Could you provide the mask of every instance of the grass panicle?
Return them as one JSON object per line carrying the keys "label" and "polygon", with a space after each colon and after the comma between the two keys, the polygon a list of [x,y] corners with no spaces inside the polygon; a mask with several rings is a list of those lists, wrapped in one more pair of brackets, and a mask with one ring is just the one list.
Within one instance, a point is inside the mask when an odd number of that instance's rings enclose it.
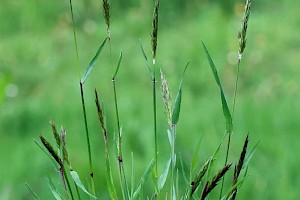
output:
{"label": "grass panicle", "polygon": [[108,190],[110,195],[111,199],[118,199],[112,176],[111,164],[110,162],[109,149],[108,140],[107,131],[105,123],[103,110],[101,107],[99,102],[97,90],[95,88],[95,101],[97,109],[98,117],[102,130],[104,138],[105,146],[105,154],[106,168],[105,173]]}
{"label": "grass panicle", "polygon": [[58,154],[53,148],[51,144],[42,136],[40,136],[40,139],[42,143],[47,150],[57,163],[57,165],[58,163],[60,167],[61,165],[62,167],[63,163],[59,156],[58,155]]}
{"label": "grass panicle", "polygon": [[209,165],[211,161],[211,159],[208,159],[202,167],[198,174],[197,174],[195,178],[191,183],[190,185],[191,185],[190,195],[189,197],[190,199],[200,184],[202,180],[202,179],[206,173],[208,169]]}
{"label": "grass panicle", "polygon": [[57,147],[61,148],[60,147],[61,143],[61,139],[56,127],[55,123],[53,123],[55,122],[51,120],[50,122],[49,122],[52,129],[53,134],[56,141]]}
{"label": "grass panicle", "polygon": [[102,8],[103,16],[105,20],[107,27],[107,36],[109,39],[110,41],[110,4],[108,0],[103,0],[102,3]]}
{"label": "grass panicle", "polygon": [[[40,139],[42,143],[49,153],[54,159],[60,167],[60,171],[63,183],[64,185],[66,180],[68,190],[69,190],[72,200],[74,199],[73,193],[70,185],[66,171],[63,163],[57,152],[53,149],[52,145],[42,136],[40,136]],[[66,189],[67,191],[67,188],[65,188]]]}
{"label": "grass panicle", "polygon": [[152,48],[152,52],[153,64],[155,64],[156,54],[157,47],[158,31],[158,20],[159,10],[160,0],[156,0],[155,3],[153,14],[152,25],[151,42]]}
{"label": "grass panicle", "polygon": [[218,183],[221,179],[226,173],[230,168],[231,166],[231,164],[228,164],[220,170],[219,171],[212,179],[209,183],[209,180],[205,185],[203,191],[202,190],[201,200],[204,200],[212,190],[216,187]]}
{"label": "grass panicle", "polygon": [[172,122],[172,102],[171,95],[169,89],[168,82],[162,70],[160,70],[161,78],[161,82],[162,96],[164,104],[166,110],[165,112],[168,122],[168,123],[171,128]]}
{"label": "grass panicle", "polygon": [[248,25],[248,22],[250,14],[251,4],[251,0],[246,0],[246,2],[243,17],[241,25],[241,29],[238,33],[238,41],[239,45],[238,56],[238,62],[236,72],[235,87],[234,91],[234,95],[232,111],[232,115],[234,115],[235,107],[236,103],[236,99],[238,87],[239,78],[240,64],[242,57],[242,55],[245,49],[246,45],[247,38],[246,37]]}
{"label": "grass panicle", "polygon": [[[242,151],[237,165],[235,165],[234,173],[234,177],[232,182],[232,186],[235,186],[233,185],[237,184],[240,173],[244,165],[244,163],[246,156],[247,148],[249,140],[248,135],[246,137]],[[230,194],[231,198],[231,200],[234,200],[236,198],[237,192],[237,188],[232,191],[232,194]]]}
{"label": "grass panicle", "polygon": [[70,161],[68,152],[66,146],[66,130],[62,127],[60,131],[61,135],[62,147],[60,148],[62,148],[61,152],[62,150],[62,155],[63,161],[64,161],[69,165],[70,169],[72,169],[71,167],[71,163]]}
{"label": "grass panicle", "polygon": [[239,50],[238,55],[239,53],[239,57],[238,58],[240,62],[242,54],[243,53],[246,46],[246,41],[247,41],[246,37],[248,25],[249,15],[250,17],[251,0],[246,0],[245,9],[244,8],[244,13],[241,26],[241,30],[238,33]]}

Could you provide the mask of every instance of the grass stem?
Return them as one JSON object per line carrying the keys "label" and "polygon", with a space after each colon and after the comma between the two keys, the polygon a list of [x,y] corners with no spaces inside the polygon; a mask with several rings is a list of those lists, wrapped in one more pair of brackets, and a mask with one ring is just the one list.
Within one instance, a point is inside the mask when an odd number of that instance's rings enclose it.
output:
{"label": "grass stem", "polygon": [[81,100],[82,104],[84,119],[85,129],[87,141],[88,151],[89,162],[90,168],[90,174],[92,190],[95,197],[95,190],[94,181],[93,166],[92,161],[91,150],[89,134],[87,121],[86,110],[84,98],[83,85],[84,84],[80,81]]}
{"label": "grass stem", "polygon": [[171,144],[171,199],[176,199],[176,193],[174,183],[175,170],[176,162],[175,145],[176,130],[176,126],[177,125],[173,124],[171,126],[171,142],[170,140]]}
{"label": "grass stem", "polygon": [[155,64],[153,64],[153,74],[152,78],[153,88],[153,111],[154,129],[154,140],[155,146],[154,150],[155,168],[155,177],[157,180],[158,176],[158,153],[157,136],[157,109],[156,102],[157,104],[156,95],[156,85]]}

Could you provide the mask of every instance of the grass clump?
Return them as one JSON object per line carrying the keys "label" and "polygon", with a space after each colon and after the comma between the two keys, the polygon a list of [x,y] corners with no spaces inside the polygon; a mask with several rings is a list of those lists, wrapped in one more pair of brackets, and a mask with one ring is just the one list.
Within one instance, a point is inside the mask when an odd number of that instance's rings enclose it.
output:
{"label": "grass clump", "polygon": [[[148,64],[148,58],[141,43],[142,54],[145,60],[151,76],[152,86],[153,114],[154,150],[153,158],[149,163],[144,173],[135,187],[134,182],[134,169],[132,166],[132,171],[131,186],[126,177],[122,147],[123,142],[122,127],[119,115],[117,90],[116,83],[116,78],[120,68],[123,56],[121,52],[115,69],[112,78],[113,94],[114,100],[113,105],[115,109],[117,138],[115,144],[117,151],[116,162],[111,162],[110,144],[109,139],[112,135],[107,128],[104,110],[104,103],[100,104],[98,93],[96,89],[94,90],[96,107],[98,118],[103,135],[105,156],[105,172],[108,194],[111,199],[143,199],[147,198],[152,199],[207,199],[222,179],[220,195],[220,199],[235,199],[246,175],[248,162],[253,154],[248,154],[248,160],[246,155],[249,140],[247,135],[240,157],[234,168],[234,173],[231,185],[228,188],[227,194],[223,197],[224,178],[233,164],[228,162],[229,151],[231,136],[233,132],[233,121],[232,117],[234,110],[231,112],[228,105],[224,90],[215,65],[207,47],[202,41],[203,48],[214,77],[220,91],[221,101],[225,122],[225,135],[228,135],[228,142],[226,147],[225,160],[225,165],[216,170],[214,164],[220,152],[223,141],[221,143],[213,154],[204,162],[202,167],[198,169],[196,165],[203,163],[194,155],[189,177],[187,177],[184,169],[179,173],[176,151],[176,138],[177,130],[183,97],[183,78],[191,61],[188,61],[183,71],[179,85],[178,92],[173,102],[172,98],[167,79],[161,68],[160,72],[161,82],[162,100],[164,104],[167,121],[169,126],[166,130],[170,146],[170,155],[162,172],[159,173],[157,117],[157,93],[156,64],[158,37],[158,21],[160,0],[156,0],[153,13],[151,38],[152,56],[152,64]],[[63,193],[51,186],[51,190],[56,199],[62,198],[69,199],[80,199],[86,197],[97,199],[100,192],[95,186],[90,136],[88,125],[88,121],[85,104],[84,84],[86,83],[87,79],[104,49],[108,38],[111,59],[111,63],[113,63],[110,26],[110,4],[108,0],[102,0],[102,6],[103,14],[107,28],[107,36],[103,41],[88,66],[80,82],[80,90],[83,113],[84,124],[87,142],[90,173],[90,180],[85,184],[82,183],[77,173],[71,166],[66,145],[66,131],[62,128],[59,134],[56,128],[55,123],[51,121],[50,123],[58,151],[42,136],[40,136],[41,145],[38,141],[37,143],[54,162],[53,164],[58,167],[62,181]],[[249,16],[250,6],[250,1],[247,0],[243,22],[242,30],[239,34],[240,47],[239,54],[243,53],[245,46],[247,25]],[[145,185],[151,174],[153,178],[151,189],[146,189]],[[117,185],[114,179],[115,167],[116,163],[118,170],[119,183]],[[74,37],[77,59],[78,55],[74,22],[73,20]],[[246,169],[244,177],[240,178],[242,169]],[[184,184],[178,182],[183,178],[179,176],[183,173]],[[73,178],[74,186],[70,185],[69,178]],[[28,186],[34,197],[38,198],[31,188]],[[72,3],[70,0],[71,12],[73,16]],[[196,148],[195,155],[199,152],[199,147]],[[213,171],[217,171],[214,176],[210,176]],[[73,194],[74,188],[76,191],[77,197]],[[234,100],[235,105],[236,92],[235,90]]]}

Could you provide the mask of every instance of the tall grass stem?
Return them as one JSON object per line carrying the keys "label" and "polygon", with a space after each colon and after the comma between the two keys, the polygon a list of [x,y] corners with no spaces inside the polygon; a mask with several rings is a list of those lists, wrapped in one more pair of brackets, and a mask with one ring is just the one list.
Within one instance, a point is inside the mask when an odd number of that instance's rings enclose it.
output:
{"label": "tall grass stem", "polygon": [[82,104],[84,119],[85,129],[87,141],[88,151],[89,162],[90,168],[90,174],[91,184],[94,197],[95,196],[95,192],[94,179],[92,159],[91,152],[91,148],[89,134],[88,126],[87,121],[86,110],[84,96],[83,87],[83,83],[80,81],[81,100]]}

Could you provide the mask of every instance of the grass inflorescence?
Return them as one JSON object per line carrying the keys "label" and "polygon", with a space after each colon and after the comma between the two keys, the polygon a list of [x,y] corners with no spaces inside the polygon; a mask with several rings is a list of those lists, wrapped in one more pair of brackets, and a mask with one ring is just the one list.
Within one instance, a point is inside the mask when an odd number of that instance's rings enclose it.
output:
{"label": "grass inflorescence", "polygon": [[[36,144],[46,153],[60,173],[62,183],[57,185],[53,184],[51,179],[48,179],[49,185],[52,192],[56,199],[62,198],[69,199],[80,199],[84,196],[89,198],[98,199],[103,190],[95,187],[94,172],[90,135],[89,126],[85,101],[84,87],[86,82],[102,52],[105,51],[106,42],[108,39],[112,68],[114,71],[112,77],[112,90],[114,101],[110,106],[114,107],[116,120],[116,138],[115,145],[117,148],[117,155],[114,160],[115,162],[111,162],[109,138],[113,136],[108,130],[106,122],[106,116],[104,110],[104,103],[100,103],[100,97],[96,88],[94,91],[96,109],[102,135],[104,141],[105,161],[105,175],[108,194],[111,199],[124,199],[128,200],[135,199],[182,199],[186,200],[195,199],[207,199],[221,182],[219,199],[235,199],[239,190],[246,177],[249,161],[253,154],[253,149],[247,156],[249,139],[247,135],[239,158],[234,166],[233,175],[231,183],[228,187],[226,194],[223,195],[225,175],[231,170],[232,163],[228,163],[229,149],[231,145],[231,137],[233,133],[233,118],[236,95],[238,76],[238,70],[232,111],[230,110],[223,86],[216,67],[214,63],[211,54],[203,41],[202,45],[215,81],[219,89],[223,113],[225,121],[225,136],[228,136],[228,141],[225,147],[225,164],[217,169],[215,164],[222,148],[224,140],[222,140],[212,155],[203,162],[199,160],[198,156],[200,149],[200,141],[197,146],[192,161],[188,176],[183,166],[181,157],[180,156],[181,172],[178,167],[176,137],[180,116],[183,98],[183,80],[190,62],[189,60],[184,68],[176,95],[173,101],[170,87],[163,69],[160,69],[161,93],[162,101],[164,105],[168,127],[166,131],[170,148],[169,157],[165,163],[164,169],[160,173],[158,164],[164,162],[159,160],[158,155],[158,141],[157,114],[159,111],[157,107],[157,92],[156,65],[158,38],[158,21],[160,0],[155,1],[153,12],[151,37],[152,63],[149,64],[147,55],[141,43],[140,44],[143,56],[149,70],[152,82],[153,122],[154,143],[153,148],[154,153],[153,158],[145,168],[145,172],[141,177],[137,185],[134,184],[135,176],[135,171],[133,163],[133,152],[132,159],[131,180],[127,180],[124,164],[123,143],[126,143],[126,136],[123,140],[122,129],[122,125],[119,114],[118,95],[116,81],[123,57],[122,50],[115,68],[113,65],[114,62],[111,47],[110,16],[111,18],[110,5],[109,0],[102,0],[102,10],[107,30],[107,35],[100,44],[94,56],[88,65],[80,81],[80,88],[81,100],[88,152],[88,156],[90,172],[90,180],[87,184],[83,184],[77,172],[73,169],[67,148],[66,130],[62,128],[58,131],[54,122],[50,121],[53,136],[56,145],[52,146],[50,142],[46,140],[44,136],[40,136],[40,142],[35,140]],[[241,30],[238,35],[239,47],[239,55],[243,53],[246,45],[246,37],[251,1],[247,0]],[[74,38],[78,63],[78,55],[75,26],[73,15],[72,1],[70,1],[71,12],[73,23]],[[146,183],[152,173],[152,189],[145,187]],[[28,187],[35,199],[39,199],[38,195],[34,193],[31,187],[27,184]],[[114,173],[118,173],[119,180],[116,183]],[[73,178],[74,186],[70,184],[69,178]],[[57,189],[59,186],[63,186],[64,192]],[[72,193],[75,188],[77,197]],[[244,169],[244,176],[241,175]],[[181,173],[184,177],[179,177]],[[179,180],[184,179],[183,183]]]}

